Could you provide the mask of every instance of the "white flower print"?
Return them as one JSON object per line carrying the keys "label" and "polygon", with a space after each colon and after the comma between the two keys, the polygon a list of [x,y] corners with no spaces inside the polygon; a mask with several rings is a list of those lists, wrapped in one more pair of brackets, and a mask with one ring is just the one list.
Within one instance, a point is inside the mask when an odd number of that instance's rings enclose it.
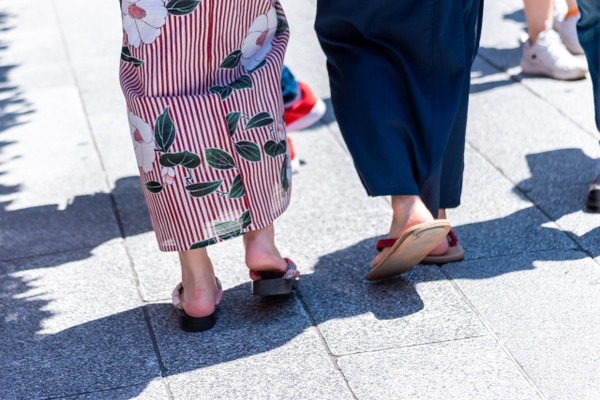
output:
{"label": "white flower print", "polygon": [[170,185],[174,183],[175,179],[175,168],[163,167],[161,169],[161,175],[163,179],[163,181],[166,185]]}
{"label": "white flower print", "polygon": [[280,141],[286,139],[286,129],[284,121],[281,119],[280,118],[277,122],[277,133],[278,138]]}
{"label": "white flower print", "polygon": [[121,8],[122,6],[123,27],[127,35],[128,41],[133,47],[138,48],[142,43],[147,44],[151,44],[160,34],[160,30],[166,22],[166,18],[168,14],[165,4],[163,0],[122,0]]}
{"label": "white flower print", "polygon": [[242,45],[242,54],[241,63],[247,70],[251,70],[255,68],[261,63],[272,48],[272,42],[276,32],[278,22],[275,8],[272,8],[267,14],[260,15],[254,20]]}
{"label": "white flower print", "polygon": [[147,173],[152,171],[155,158],[155,142],[152,127],[149,125],[139,117],[130,112],[128,115],[131,134],[138,166],[140,168]]}

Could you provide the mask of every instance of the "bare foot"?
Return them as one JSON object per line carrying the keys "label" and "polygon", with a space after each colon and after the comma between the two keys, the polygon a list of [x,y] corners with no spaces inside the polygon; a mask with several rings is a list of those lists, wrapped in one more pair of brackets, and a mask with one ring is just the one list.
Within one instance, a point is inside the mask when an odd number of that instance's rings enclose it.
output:
{"label": "bare foot", "polygon": [[[434,221],[434,218],[420,198],[417,196],[392,196],[392,200],[393,218],[387,238],[398,238],[410,228],[416,225],[426,222]],[[445,239],[438,244],[438,246],[429,254],[433,255],[444,254],[448,249],[448,244]],[[390,249],[386,248],[381,251],[373,260],[371,266],[378,264],[380,261]]]}
{"label": "bare foot", "polygon": [[190,317],[202,317],[207,316],[213,313],[217,303],[220,299],[220,294],[218,297],[218,289],[216,284],[214,270],[206,249],[198,249],[187,251],[179,252],[180,261],[182,272],[182,283],[183,289],[180,296],[181,303],[184,310]]}
{"label": "bare foot", "polygon": [[275,234],[273,225],[266,226],[268,227],[245,233],[243,237],[246,252],[245,259],[248,268],[254,271],[279,271],[283,274],[287,268],[287,264],[280,254],[275,244],[274,240]]}

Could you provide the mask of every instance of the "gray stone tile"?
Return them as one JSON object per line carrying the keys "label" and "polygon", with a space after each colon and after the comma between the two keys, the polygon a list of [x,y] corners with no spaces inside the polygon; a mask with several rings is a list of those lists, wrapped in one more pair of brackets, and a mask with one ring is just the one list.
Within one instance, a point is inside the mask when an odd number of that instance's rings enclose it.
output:
{"label": "gray stone tile", "polygon": [[[589,134],[570,121],[559,111],[522,87],[502,87],[495,90],[473,95],[470,110],[471,119],[466,139],[470,145],[493,163],[504,174],[515,183],[531,178],[530,163],[526,156],[532,154],[546,154],[548,160],[565,149],[582,149],[587,156],[576,162],[571,168],[578,170],[588,163],[587,158],[596,159],[600,157],[600,150],[596,140]],[[589,182],[593,177],[593,169],[579,174],[578,182]],[[562,171],[551,169],[553,165],[546,165],[546,174],[561,176]]]}
{"label": "gray stone tile", "polygon": [[488,336],[479,338],[446,342],[420,346],[344,356],[339,359],[338,363],[356,397],[361,400],[374,399],[408,399],[412,400],[473,399],[481,400],[500,399],[540,399],[535,390],[520,373],[518,369],[492,338]]}
{"label": "gray stone tile", "polygon": [[127,257],[121,243],[95,248],[91,254],[85,251],[58,254],[53,256],[29,258],[0,265],[2,273],[0,279],[2,302],[0,308],[0,334],[3,344],[0,349],[0,398],[36,398],[59,397],[147,383],[161,374]]}
{"label": "gray stone tile", "polygon": [[316,12],[316,2],[311,0],[299,2],[291,0],[282,0],[281,2],[286,14],[290,28],[290,39],[288,45],[285,62],[297,79],[298,80],[307,82],[318,97],[326,99],[330,97],[329,83],[327,74],[325,57],[319,44],[313,25]]}
{"label": "gray stone tile", "polygon": [[37,206],[13,210],[0,210],[0,224],[2,228],[0,232],[0,259],[7,260],[22,257],[89,248],[93,248],[121,236],[115,220],[110,199],[106,193],[96,193],[89,195],[77,196],[63,208],[56,204]]}
{"label": "gray stone tile", "polygon": [[114,186],[111,192],[115,203],[122,226],[124,231],[125,237],[131,237],[149,232],[153,232],[150,218],[139,176],[134,175],[121,178],[114,182]]}
{"label": "gray stone tile", "polygon": [[149,384],[135,385],[117,389],[105,390],[97,392],[93,392],[72,396],[66,397],[63,399],[74,400],[125,400],[129,399],[150,400],[161,400],[169,398],[169,393],[163,379],[151,380]]}
{"label": "gray stone tile", "polygon": [[494,257],[512,254],[516,255],[528,252],[576,248],[576,244],[566,235],[541,211],[528,199],[514,189],[514,184],[504,175],[495,169],[487,159],[468,148],[466,152],[464,186],[461,206],[449,211],[449,218],[465,251],[465,259]]}
{"label": "gray stone tile", "polygon": [[445,272],[453,278],[465,295],[505,346],[541,391],[545,398],[568,399],[595,399],[600,391],[600,376],[597,369],[600,364],[600,345],[597,328],[600,324],[600,317],[595,306],[600,300],[600,272],[598,264],[581,252],[562,251],[530,253],[517,257],[506,257],[486,260],[485,265],[480,261],[471,261],[444,267]]}
{"label": "gray stone tile", "polygon": [[[514,57],[514,53],[520,54],[520,49],[517,48],[501,50],[497,49],[489,49],[481,48],[472,67],[471,74],[471,83],[470,90],[472,101],[478,101],[476,96],[485,96],[485,92],[497,90],[504,87],[509,89],[513,86],[519,83],[516,78],[503,70],[503,63],[511,63],[508,61],[498,60],[488,53],[492,52],[495,53],[497,52],[508,53],[502,57]],[[469,121],[469,125],[472,120],[478,116],[471,112],[472,116]]]}
{"label": "gray stone tile", "polygon": [[281,251],[293,259],[304,274],[316,271],[316,267],[323,267],[322,259],[331,259],[335,256],[340,261],[348,259],[357,270],[359,275],[364,274],[368,271],[370,261],[376,255],[375,242],[387,232],[391,219],[391,209],[384,212],[374,211],[347,214],[342,212],[338,215],[312,215],[307,217],[290,211],[288,215],[284,215],[276,224],[278,235],[282,240]]}
{"label": "gray stone tile", "polygon": [[[92,132],[97,144],[109,182],[114,186],[118,186],[119,180],[123,179],[136,178],[139,182],[139,170],[136,160],[129,128],[127,118],[127,110],[124,104],[117,107],[113,107],[115,111],[109,112],[96,112],[92,114],[88,114],[88,118]],[[120,103],[114,97],[111,99],[112,103]]]}
{"label": "gray stone tile", "polygon": [[437,268],[433,266],[419,266],[397,278],[371,283],[364,280],[372,254],[365,251],[364,242],[322,256],[314,267],[314,273],[303,275],[301,284],[300,293],[332,352],[336,355],[398,347],[478,336],[485,333],[484,327]]}
{"label": "gray stone tile", "polygon": [[[589,134],[594,139],[597,135],[597,129],[595,124],[592,81],[589,75],[586,79],[575,81],[561,81],[545,78],[531,77],[527,76],[523,78],[522,84],[546,102],[557,108],[567,119],[573,122]],[[565,131],[566,136],[570,137],[571,131]],[[577,57],[585,59],[582,55]]]}
{"label": "gray stone tile", "polygon": [[[76,89],[72,86],[27,93],[27,98],[33,105],[35,112],[28,116],[29,122],[14,126],[2,133],[2,140],[10,145],[2,148],[2,164],[3,172],[0,176],[0,186],[7,189],[0,193],[0,218],[3,228],[0,234],[0,257],[5,259],[95,246],[120,235],[113,213],[102,168],[95,151]],[[62,106],[70,111],[67,118],[53,107],[59,97]]]}
{"label": "gray stone tile", "polygon": [[221,399],[244,398],[265,398],[269,399],[290,398],[296,399],[313,398],[352,398],[342,378],[328,355],[301,304],[295,297],[279,300],[263,300],[252,297],[247,290],[230,289],[225,292],[219,311],[217,324],[212,330],[196,334],[185,333],[179,330],[175,313],[171,305],[157,304],[150,306],[152,321],[163,362],[167,371],[170,386],[175,398]]}
{"label": "gray stone tile", "polygon": [[74,84],[63,43],[58,24],[54,16],[54,11],[51,3],[39,4],[33,1],[24,0],[13,6],[9,12],[4,12],[5,23],[3,27],[3,45],[9,47],[11,51],[2,51],[2,66],[16,66],[10,71],[9,78],[10,84],[18,84],[20,88],[29,91]]}
{"label": "gray stone tile", "polygon": [[299,158],[305,162],[297,174],[292,175],[292,199],[288,213],[298,213],[306,216],[315,214],[322,215],[334,215],[356,213],[372,210],[390,210],[390,205],[382,198],[370,198],[363,187],[354,168],[350,155],[344,151],[333,135],[327,132],[327,129],[320,129],[307,132],[303,132],[293,136]]}

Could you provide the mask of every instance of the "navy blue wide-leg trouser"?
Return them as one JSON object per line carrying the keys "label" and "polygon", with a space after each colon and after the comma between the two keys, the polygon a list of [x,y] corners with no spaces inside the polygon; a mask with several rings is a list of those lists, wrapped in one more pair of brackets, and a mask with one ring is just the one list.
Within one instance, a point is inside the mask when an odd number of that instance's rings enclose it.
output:
{"label": "navy blue wide-leg trouser", "polygon": [[462,186],[465,137],[471,67],[479,45],[483,0],[318,0],[315,26],[319,40],[327,58],[333,108],[344,139],[351,153],[358,173],[369,195],[420,195],[433,214],[437,215],[438,208],[451,208],[459,205]]}

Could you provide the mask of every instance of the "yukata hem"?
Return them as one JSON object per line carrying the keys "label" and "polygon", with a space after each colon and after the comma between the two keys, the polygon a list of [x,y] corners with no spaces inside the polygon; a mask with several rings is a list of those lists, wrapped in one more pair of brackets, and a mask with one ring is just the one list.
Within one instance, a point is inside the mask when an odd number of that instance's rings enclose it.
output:
{"label": "yukata hem", "polygon": [[[208,247],[217,244],[234,239],[238,238],[249,232],[258,230],[266,227],[273,224],[277,218],[279,218],[288,208],[290,203],[291,193],[290,191],[286,205],[278,212],[274,213],[270,220],[261,221],[261,223],[254,223],[249,227],[242,231],[240,235],[227,238],[228,239],[213,238],[215,241],[203,247]],[[164,245],[158,245],[159,251],[164,252],[172,252],[189,251],[194,244],[200,241],[196,241],[189,244],[187,247],[179,245],[168,246]],[[291,191],[291,186],[289,190]]]}

